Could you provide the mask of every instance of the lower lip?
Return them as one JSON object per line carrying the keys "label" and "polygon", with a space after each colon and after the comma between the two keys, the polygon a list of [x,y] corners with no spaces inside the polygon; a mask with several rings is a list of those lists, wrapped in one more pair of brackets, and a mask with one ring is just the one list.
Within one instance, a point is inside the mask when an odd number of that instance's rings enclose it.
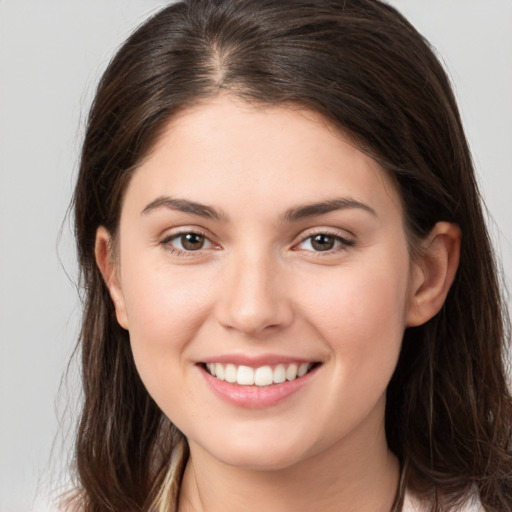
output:
{"label": "lower lip", "polygon": [[308,384],[319,368],[315,368],[302,377],[293,380],[267,386],[242,386],[221,380],[214,377],[203,368],[199,367],[207,384],[214,393],[222,399],[238,407],[253,409],[271,407],[279,404],[299,391]]}

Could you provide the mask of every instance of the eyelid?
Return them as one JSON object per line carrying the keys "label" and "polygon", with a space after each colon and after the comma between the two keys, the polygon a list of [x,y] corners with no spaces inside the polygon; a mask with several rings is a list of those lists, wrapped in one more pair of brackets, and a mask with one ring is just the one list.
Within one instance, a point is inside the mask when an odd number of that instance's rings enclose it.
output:
{"label": "eyelid", "polygon": [[[178,255],[189,256],[198,255],[212,249],[219,249],[220,245],[216,243],[211,239],[214,238],[203,229],[195,226],[181,226],[165,233],[160,239],[159,244],[160,245],[170,252]],[[180,249],[172,246],[171,242],[176,239],[187,234],[194,234],[202,237],[209,243],[208,247],[203,247],[194,251],[195,250],[190,250]]]}
{"label": "eyelid", "polygon": [[[221,246],[213,240],[214,237],[202,228],[195,226],[181,226],[167,231],[160,239],[158,243],[170,252],[178,255],[189,256],[196,256],[212,249],[216,250],[221,249]],[[303,250],[319,256],[332,254],[346,249],[355,245],[354,235],[350,234],[348,236],[333,228],[314,227],[306,230],[296,237],[297,241],[292,244],[291,250]],[[209,246],[194,250],[180,249],[171,245],[172,241],[186,234],[194,234],[202,236],[207,242]],[[300,249],[300,245],[317,235],[325,235],[333,238],[340,243],[336,247],[322,251],[318,251],[307,249]]]}
{"label": "eyelid", "polygon": [[[332,228],[323,228],[314,228],[301,233],[299,240],[293,244],[293,250],[302,250],[313,253],[320,256],[332,254],[346,249],[355,246],[356,242],[353,236],[348,236],[344,235]],[[338,246],[324,251],[317,251],[304,249],[300,249],[299,246],[308,240],[318,235],[326,235],[335,239],[341,243]]]}

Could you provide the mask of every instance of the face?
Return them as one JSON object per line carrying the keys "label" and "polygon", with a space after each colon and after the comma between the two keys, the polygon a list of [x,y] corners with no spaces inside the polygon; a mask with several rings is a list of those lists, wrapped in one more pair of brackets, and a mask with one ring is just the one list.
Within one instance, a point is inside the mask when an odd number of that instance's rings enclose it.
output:
{"label": "face", "polygon": [[163,411],[188,438],[191,448],[228,464],[248,468],[283,468],[330,450],[355,448],[377,438],[383,440],[385,390],[395,368],[408,316],[413,274],[398,193],[386,172],[314,113],[290,108],[257,108],[225,97],[194,107],[173,120],[152,152],[135,173],[127,189],[121,212],[117,257],[109,284],[119,321],[129,332],[135,361],[146,388]]}

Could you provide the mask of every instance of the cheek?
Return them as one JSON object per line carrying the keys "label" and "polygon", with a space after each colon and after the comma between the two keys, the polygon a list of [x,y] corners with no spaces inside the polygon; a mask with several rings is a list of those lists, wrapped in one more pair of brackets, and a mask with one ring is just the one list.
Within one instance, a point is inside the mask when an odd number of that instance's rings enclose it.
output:
{"label": "cheek", "polygon": [[190,279],[189,273],[179,268],[137,265],[137,272],[127,262],[124,267],[123,292],[126,307],[131,344],[136,365],[143,380],[149,389],[154,386],[158,375],[171,375],[170,365],[175,368],[185,364],[186,350],[188,345],[205,321],[211,302],[211,289],[206,286],[202,287],[198,285],[202,280]]}
{"label": "cheek", "polygon": [[[338,432],[338,425],[347,425],[348,429],[354,427],[382,400],[397,363],[401,347],[405,325],[405,313],[408,283],[406,267],[392,263],[378,267],[366,268],[362,266],[341,269],[321,286],[315,286],[302,291],[302,297],[308,297],[308,302],[304,304],[304,317],[307,317],[310,328],[314,329],[318,338],[326,345],[331,357],[333,378],[327,384],[324,390],[326,394],[335,397],[339,406],[331,424],[334,433]],[[328,416],[330,404],[319,405],[318,415]]]}
{"label": "cheek", "polygon": [[210,300],[211,287],[203,286],[209,279],[204,269],[194,266],[172,264],[167,259],[164,250],[142,247],[128,239],[124,248],[121,264],[121,280],[129,324],[130,333],[138,334],[139,330],[146,332],[156,332],[160,330],[167,334],[179,335],[194,325],[205,306]]}
{"label": "cheek", "polygon": [[330,345],[330,349],[336,352],[350,373],[355,373],[363,367],[373,365],[377,367],[394,365],[400,348],[405,326],[405,318],[408,299],[408,259],[398,257],[376,265],[357,265],[340,268],[327,279],[317,281],[314,286],[310,286],[298,292],[308,300],[302,304],[310,323]]}

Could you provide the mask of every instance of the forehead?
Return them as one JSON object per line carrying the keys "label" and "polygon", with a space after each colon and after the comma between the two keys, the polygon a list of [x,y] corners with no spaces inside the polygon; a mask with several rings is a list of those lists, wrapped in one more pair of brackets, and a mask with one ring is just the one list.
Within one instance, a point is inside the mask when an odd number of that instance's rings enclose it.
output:
{"label": "forehead", "polygon": [[390,201],[400,210],[399,194],[392,179],[378,164],[319,114],[295,106],[266,107],[256,106],[225,96],[221,96],[183,111],[171,120],[148,156],[136,172],[129,186],[128,195],[136,189],[138,197],[155,198],[164,194],[187,197],[207,204],[224,199],[233,204],[248,202],[251,198],[262,199],[274,205],[291,206],[287,204],[329,199],[334,194],[348,195],[357,200],[362,199],[377,204]]}

